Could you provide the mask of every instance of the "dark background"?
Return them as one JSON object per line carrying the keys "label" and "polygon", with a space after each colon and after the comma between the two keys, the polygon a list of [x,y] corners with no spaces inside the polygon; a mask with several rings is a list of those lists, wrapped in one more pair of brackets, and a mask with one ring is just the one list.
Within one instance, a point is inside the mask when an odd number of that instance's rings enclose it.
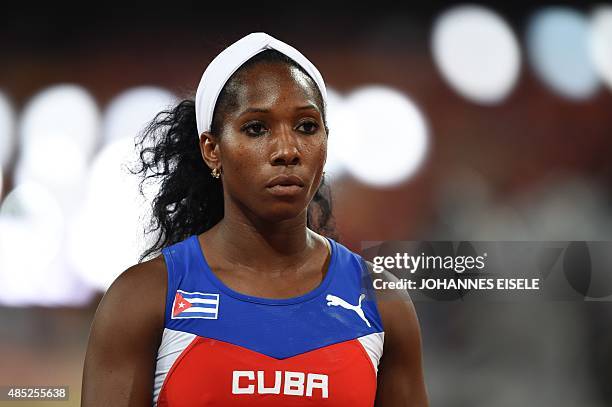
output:
{"label": "dark background", "polygon": [[[431,30],[438,15],[458,3],[442,2],[391,7],[378,2],[363,6],[307,3],[286,7],[228,4],[225,9],[177,2],[134,6],[104,3],[83,9],[61,4],[51,6],[13,5],[2,12],[0,31],[0,89],[12,106],[17,118],[13,135],[16,141],[5,166],[0,199],[4,200],[17,185],[16,168],[25,148],[20,142],[19,117],[31,99],[48,87],[69,83],[87,90],[103,115],[110,102],[125,90],[142,86],[158,86],[180,97],[192,96],[205,66],[222,49],[249,32],[264,31],[296,47],[318,66],[328,86],[345,95],[365,85],[384,85],[407,95],[418,107],[428,123],[428,153],[418,171],[402,183],[389,187],[368,186],[349,174],[331,180],[337,227],[342,243],[359,253],[363,240],[611,240],[612,130],[612,91],[603,81],[590,97],[575,101],[559,94],[545,84],[531,66],[525,47],[525,32],[530,16],[553,3],[483,4],[507,21],[521,48],[520,76],[510,93],[498,104],[483,104],[463,98],[441,75],[431,52]],[[612,309],[609,302],[475,303],[452,302],[416,303],[422,328],[425,373],[432,406],[611,406],[612,396],[607,386],[612,378]],[[70,384],[72,405],[78,405],[83,356],[90,322],[103,290],[72,273],[70,285],[79,293],[36,303],[36,291],[22,300],[1,290],[8,274],[29,272],[4,268],[0,272],[0,384]],[[596,3],[565,3],[567,7],[588,17]],[[99,139],[87,165],[106,145]],[[103,256],[112,256],[102,242],[95,250]],[[0,223],[0,237],[11,233],[5,223]],[[114,213],[99,213],[101,218],[112,218]],[[116,276],[122,269],[108,271]],[[71,274],[74,265],[64,267]],[[73,119],[67,110],[65,120]]]}

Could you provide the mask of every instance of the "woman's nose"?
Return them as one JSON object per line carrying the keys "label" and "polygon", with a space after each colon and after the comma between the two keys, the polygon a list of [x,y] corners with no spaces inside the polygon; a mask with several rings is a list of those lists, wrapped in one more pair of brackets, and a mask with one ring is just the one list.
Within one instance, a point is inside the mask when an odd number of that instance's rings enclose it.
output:
{"label": "woman's nose", "polygon": [[297,138],[290,126],[282,126],[277,131],[277,135],[273,135],[274,143],[273,151],[271,157],[271,161],[272,165],[295,165],[299,163],[301,158]]}

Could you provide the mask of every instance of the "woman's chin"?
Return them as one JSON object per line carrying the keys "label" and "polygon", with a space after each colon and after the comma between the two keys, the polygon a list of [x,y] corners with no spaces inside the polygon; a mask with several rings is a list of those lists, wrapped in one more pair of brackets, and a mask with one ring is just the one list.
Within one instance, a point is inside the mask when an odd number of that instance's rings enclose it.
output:
{"label": "woman's chin", "polygon": [[292,203],[287,202],[285,203],[276,203],[267,208],[266,213],[261,217],[270,222],[279,222],[288,220],[293,219],[300,216],[305,210],[305,206],[294,202]]}

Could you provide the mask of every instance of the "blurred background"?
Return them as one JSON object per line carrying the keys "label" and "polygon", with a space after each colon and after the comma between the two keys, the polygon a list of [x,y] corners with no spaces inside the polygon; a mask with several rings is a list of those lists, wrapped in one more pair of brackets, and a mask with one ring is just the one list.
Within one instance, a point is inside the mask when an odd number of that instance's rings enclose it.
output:
{"label": "blurred background", "polygon": [[[0,35],[0,385],[70,385],[71,401],[54,405],[79,405],[82,368],[90,322],[103,292],[120,272],[136,262],[146,243],[142,236],[148,199],[138,196],[137,181],[124,166],[133,159],[134,137],[157,112],[184,98],[192,97],[204,68],[219,51],[251,31],[264,31],[298,48],[319,68],[331,92],[328,118],[331,131],[326,175],[332,188],[337,228],[342,243],[358,253],[365,240],[612,240],[612,5],[594,2],[489,4],[432,2],[424,6],[333,8],[311,4],[292,9],[254,6],[224,10],[178,4],[113,7],[107,3],[83,11],[56,4],[40,8],[3,10]],[[612,306],[610,302],[472,303],[455,302],[415,303],[422,329],[425,373],[432,406],[612,406]]]}

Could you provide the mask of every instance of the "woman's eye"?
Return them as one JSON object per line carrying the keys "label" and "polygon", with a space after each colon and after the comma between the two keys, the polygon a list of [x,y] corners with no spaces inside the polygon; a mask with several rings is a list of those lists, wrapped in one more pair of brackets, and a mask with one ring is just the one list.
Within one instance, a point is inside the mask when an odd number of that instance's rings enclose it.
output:
{"label": "woman's eye", "polygon": [[266,132],[266,128],[260,123],[252,123],[252,124],[245,126],[244,130],[245,130],[247,134],[253,136],[257,136],[261,135]]}
{"label": "woman's eye", "polygon": [[304,122],[303,124],[302,122],[298,128],[302,131],[309,134],[312,134],[316,132],[318,128],[318,125],[314,122]]}

